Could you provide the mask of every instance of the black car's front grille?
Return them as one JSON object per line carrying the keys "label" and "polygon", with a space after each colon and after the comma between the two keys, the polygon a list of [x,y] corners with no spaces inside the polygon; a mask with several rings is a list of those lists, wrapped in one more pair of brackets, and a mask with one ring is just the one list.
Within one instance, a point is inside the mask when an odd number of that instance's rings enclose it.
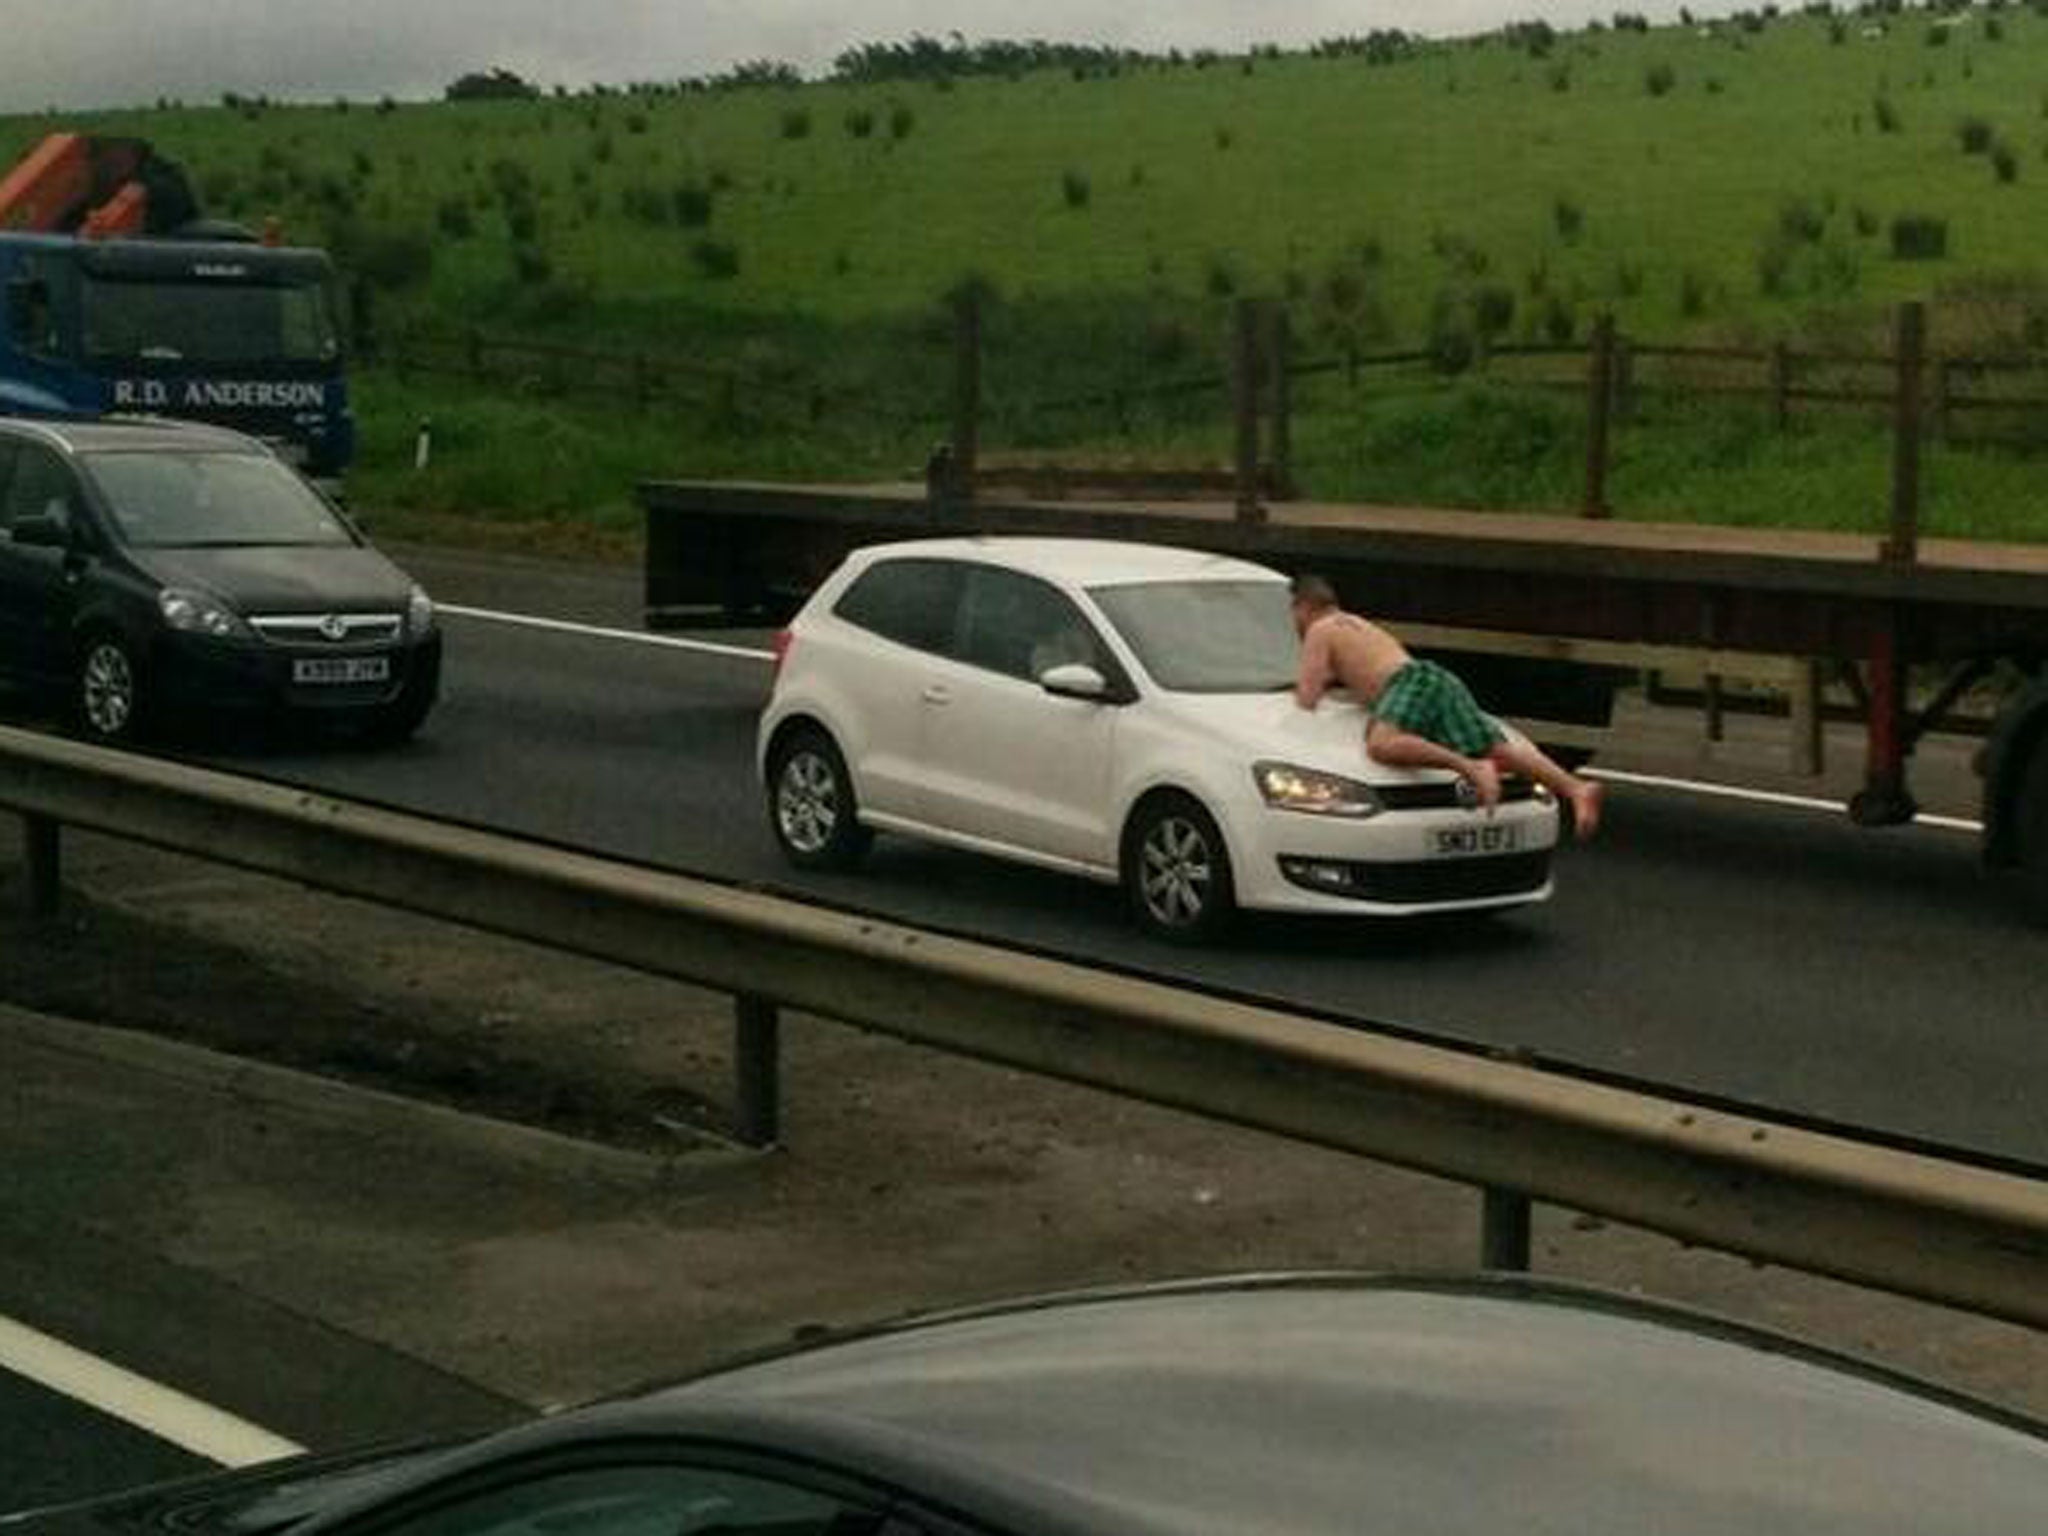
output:
{"label": "black car's front grille", "polygon": [[[1470,796],[1460,780],[1453,779],[1447,781],[1374,786],[1374,792],[1387,810],[1455,809],[1473,804],[1469,798],[1461,798],[1461,792]],[[1531,780],[1510,776],[1502,780],[1502,803],[1517,803],[1531,800],[1537,788]]]}
{"label": "black car's front grille", "polygon": [[1550,877],[1551,853],[1548,849],[1525,853],[1403,862],[1344,861],[1283,856],[1279,862],[1284,877],[1294,885],[1323,894],[1385,903],[1414,904],[1511,897],[1540,891]]}
{"label": "black car's front grille", "polygon": [[402,615],[387,613],[265,615],[252,617],[249,622],[258,635],[274,644],[302,646],[389,644],[399,640],[403,622]]}

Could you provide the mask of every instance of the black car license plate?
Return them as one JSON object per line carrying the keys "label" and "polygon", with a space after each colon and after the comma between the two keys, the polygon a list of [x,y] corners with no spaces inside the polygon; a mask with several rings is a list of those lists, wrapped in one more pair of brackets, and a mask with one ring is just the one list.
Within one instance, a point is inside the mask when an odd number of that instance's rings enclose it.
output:
{"label": "black car license plate", "polygon": [[317,658],[296,659],[293,664],[293,681],[298,684],[340,685],[384,682],[389,680],[390,665],[388,656]]}
{"label": "black car license plate", "polygon": [[1435,857],[1456,858],[1512,853],[1521,850],[1523,829],[1518,825],[1482,825],[1438,829],[1433,833]]}

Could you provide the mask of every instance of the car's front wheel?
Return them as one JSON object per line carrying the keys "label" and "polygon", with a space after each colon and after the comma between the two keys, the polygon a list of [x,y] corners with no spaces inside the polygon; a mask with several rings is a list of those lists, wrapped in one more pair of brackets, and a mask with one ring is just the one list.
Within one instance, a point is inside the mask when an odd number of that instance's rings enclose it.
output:
{"label": "car's front wheel", "polygon": [[784,734],[774,745],[767,768],[768,811],[771,828],[787,859],[802,869],[847,869],[857,864],[871,846],[872,834],[860,824],[852,782],[841,752],[823,730],[803,725]]}
{"label": "car's front wheel", "polygon": [[1236,912],[1234,885],[1227,847],[1215,821],[1201,805],[1185,794],[1158,794],[1142,803],[1133,815],[1124,840],[1122,871],[1125,894],[1134,919],[1146,932],[1171,942],[1193,944],[1217,938],[1228,928]]}
{"label": "car's front wheel", "polygon": [[103,632],[90,636],[82,645],[74,677],[73,715],[81,732],[90,739],[110,746],[130,743],[141,734],[146,716],[143,672],[136,654],[128,642],[113,633]]}

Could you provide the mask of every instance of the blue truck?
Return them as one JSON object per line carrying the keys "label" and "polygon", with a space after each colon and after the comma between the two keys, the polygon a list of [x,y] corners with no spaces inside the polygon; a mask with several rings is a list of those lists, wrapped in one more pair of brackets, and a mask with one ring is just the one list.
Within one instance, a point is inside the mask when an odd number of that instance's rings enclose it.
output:
{"label": "blue truck", "polygon": [[260,438],[316,482],[335,485],[353,457],[356,433],[347,391],[337,271],[326,252],[280,246],[229,226],[202,220],[183,174],[141,141],[62,133],[48,138],[0,184],[0,414],[74,418],[126,414],[192,419],[232,427]]}

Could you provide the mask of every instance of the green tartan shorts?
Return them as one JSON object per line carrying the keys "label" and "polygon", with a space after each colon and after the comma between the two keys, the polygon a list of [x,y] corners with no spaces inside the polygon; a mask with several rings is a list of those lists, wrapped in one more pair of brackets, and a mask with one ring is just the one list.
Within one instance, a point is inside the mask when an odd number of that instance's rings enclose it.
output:
{"label": "green tartan shorts", "polygon": [[1426,660],[1414,660],[1399,669],[1389,680],[1372,706],[1372,717],[1468,757],[1483,756],[1506,738],[1499,724],[1481,710],[1467,686],[1446,668]]}

